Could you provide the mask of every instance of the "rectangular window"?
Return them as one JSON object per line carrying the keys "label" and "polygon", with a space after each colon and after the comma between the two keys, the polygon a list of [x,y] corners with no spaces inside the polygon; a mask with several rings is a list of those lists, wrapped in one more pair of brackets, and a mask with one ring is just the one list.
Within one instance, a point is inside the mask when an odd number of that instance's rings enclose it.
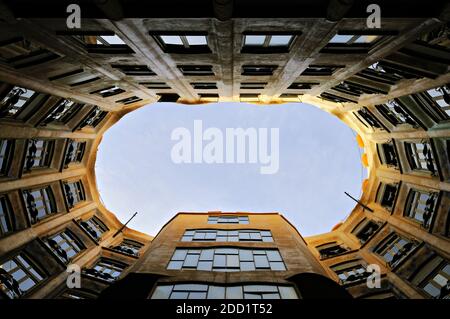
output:
{"label": "rectangular window", "polygon": [[0,289],[11,299],[15,299],[21,297],[38,284],[43,281],[45,277],[42,271],[40,271],[31,259],[23,253],[20,253],[15,256],[7,260],[0,263],[0,266],[2,277],[0,281]]}
{"label": "rectangular window", "polygon": [[434,176],[437,174],[437,166],[433,154],[430,141],[425,141],[419,142],[404,142],[405,149],[409,165],[412,170],[423,171],[427,172]]}
{"label": "rectangular window", "polygon": [[252,89],[250,90],[259,89],[264,89],[267,84],[267,82],[242,82],[240,85],[240,89]]}
{"label": "rectangular window", "polygon": [[86,200],[85,191],[84,193],[84,188],[81,181],[78,181],[74,182],[63,182],[64,187],[64,191],[66,199],[69,209],[73,208],[76,205],[80,202]]}
{"label": "rectangular window", "polygon": [[119,244],[121,245],[112,246],[112,249],[116,250],[129,255],[135,256],[139,256],[139,252],[140,250],[144,245],[140,243],[133,240],[125,239]]}
{"label": "rectangular window", "polygon": [[396,126],[404,124],[408,124],[414,127],[418,126],[417,122],[412,118],[405,107],[395,100],[391,100],[386,103],[376,106],[379,112],[392,124]]}
{"label": "rectangular window", "polygon": [[301,90],[307,90],[312,89],[313,86],[319,85],[319,83],[315,82],[293,82],[288,88],[288,89]]}
{"label": "rectangular window", "polygon": [[142,101],[142,99],[136,96],[133,96],[123,99],[115,101],[116,103],[120,103],[126,105],[141,101]]}
{"label": "rectangular window", "polygon": [[46,125],[52,122],[66,123],[84,106],[68,99],[63,99],[56,104],[53,108],[51,112],[47,116],[39,125]]}
{"label": "rectangular window", "polygon": [[106,226],[100,219],[95,216],[94,216],[89,219],[84,221],[79,221],[79,225],[90,235],[96,240],[99,242],[103,234],[109,230]]}
{"label": "rectangular window", "polygon": [[437,202],[439,193],[435,192],[430,192],[422,191],[411,189],[408,195],[405,208],[405,216],[414,220],[419,223],[423,227],[427,229],[430,227],[435,211],[437,207]]}
{"label": "rectangular window", "polygon": [[14,152],[14,140],[6,139],[0,139],[0,177],[3,176],[7,176],[9,171],[10,165],[13,158]]}
{"label": "rectangular window", "polygon": [[131,76],[153,76],[157,74],[151,70],[148,66],[144,65],[110,65],[114,68],[119,70],[126,75]]}
{"label": "rectangular window", "polygon": [[167,53],[188,54],[193,54],[210,53],[211,51],[208,45],[208,32],[189,32],[167,31],[153,31],[149,32],[157,42],[163,50],[163,51]]}
{"label": "rectangular window", "polygon": [[377,144],[377,149],[379,158],[381,163],[385,165],[392,166],[398,168],[398,162],[396,153],[395,148],[393,143],[385,143],[381,144]]}
{"label": "rectangular window", "polygon": [[285,271],[286,267],[278,250],[276,249],[264,250],[260,249],[256,250],[236,248],[231,248],[191,249],[185,249],[177,248],[174,253],[167,267],[168,270],[174,270],[189,269],[209,271],[231,272],[238,271],[253,271],[262,270]]}
{"label": "rectangular window", "polygon": [[55,141],[53,140],[30,139],[28,142],[24,167],[25,170],[28,171],[39,168],[45,168],[50,166],[52,158]]}
{"label": "rectangular window", "polygon": [[208,224],[249,224],[249,217],[247,216],[241,216],[227,215],[225,216],[208,216]]}
{"label": "rectangular window", "polygon": [[381,205],[387,209],[388,211],[392,211],[392,210],[394,206],[397,193],[398,189],[398,184],[392,184],[380,183],[377,193],[377,197],[376,201]]}
{"label": "rectangular window", "polygon": [[234,230],[203,229],[197,229],[195,230],[186,230],[181,240],[185,242],[191,241],[212,242],[239,242],[243,241],[256,242],[273,242],[273,238],[270,231],[260,230],[248,230],[244,229]]}
{"label": "rectangular window", "polygon": [[164,82],[140,82],[139,84],[144,86],[149,89],[171,89],[171,87]]}
{"label": "rectangular window", "polygon": [[354,283],[366,280],[371,273],[366,271],[366,267],[364,263],[360,260],[352,260],[347,262],[341,263],[330,267],[336,274],[339,278],[341,284],[345,284]]}
{"label": "rectangular window", "polygon": [[89,53],[110,54],[130,54],[134,52],[122,39],[113,32],[107,31],[57,31],[57,35],[70,36],[84,46]]}
{"label": "rectangular window", "polygon": [[257,53],[261,54],[268,53],[285,53],[289,52],[289,50],[295,38],[295,34],[283,33],[264,33],[246,32],[243,36],[243,45],[240,53]]}
{"label": "rectangular window", "polygon": [[365,108],[363,108],[357,111],[358,112],[353,113],[355,116],[364,126],[369,127],[369,126],[372,128],[383,129],[382,125],[380,123],[376,117],[368,110]]}
{"label": "rectangular window", "polygon": [[412,283],[420,288],[425,292],[427,296],[436,299],[450,299],[450,291],[449,287],[450,283],[450,262],[438,255],[436,255],[430,259],[423,265],[421,265],[420,269],[411,280]]}
{"label": "rectangular window", "polygon": [[118,279],[124,270],[128,265],[125,264],[118,261],[113,260],[104,258],[102,258],[91,268],[84,270],[84,273],[89,276],[104,280],[109,282],[113,282]]}
{"label": "rectangular window", "polygon": [[241,74],[245,76],[272,76],[274,71],[276,70],[278,66],[276,65],[243,65],[242,68],[242,72]]}
{"label": "rectangular window", "polygon": [[385,94],[389,93],[387,91],[372,87],[353,82],[347,81],[342,81],[342,82],[332,88],[334,90],[338,92],[351,95],[357,97],[364,94]]}
{"label": "rectangular window", "polygon": [[77,141],[73,140],[69,140],[65,158],[64,163],[66,169],[70,163],[81,163],[81,162],[83,158],[86,147],[86,142]]}
{"label": "rectangular window", "polygon": [[343,67],[341,66],[320,65],[310,65],[302,72],[301,76],[331,76],[337,69]]}
{"label": "rectangular window", "polygon": [[30,103],[33,98],[38,95],[32,90],[28,89],[22,87],[14,86],[6,95],[0,102],[0,118],[15,118],[20,112],[22,110]]}
{"label": "rectangular window", "polygon": [[79,129],[81,129],[87,126],[90,126],[94,128],[105,118],[108,113],[108,112],[102,110],[98,107],[95,107],[88,115],[79,125]]}
{"label": "rectangular window", "polygon": [[331,243],[324,244],[316,247],[316,248],[319,252],[321,259],[325,259],[337,256],[345,253],[351,250],[342,244],[340,244],[336,242],[329,242]]}
{"label": "rectangular window", "polygon": [[188,76],[214,76],[214,73],[211,65],[178,65],[179,70],[181,71],[183,75]]}
{"label": "rectangular window", "polygon": [[417,245],[416,243],[395,233],[392,233],[384,239],[377,247],[375,250],[376,253],[382,257],[391,268],[393,268],[406,258]]}
{"label": "rectangular window", "polygon": [[109,87],[91,92],[89,93],[92,94],[96,94],[104,98],[120,94],[126,91],[116,86],[111,86]]}
{"label": "rectangular window", "polygon": [[12,210],[8,197],[5,195],[0,195],[0,236],[2,236],[14,230],[13,225],[13,220],[14,216]]}
{"label": "rectangular window", "polygon": [[23,190],[22,194],[29,217],[32,224],[34,224],[38,222],[46,217],[56,213],[57,211],[56,205],[53,193],[51,187],[47,185],[47,187],[29,190]]}
{"label": "rectangular window", "polygon": [[178,283],[180,284],[157,285],[157,286],[152,295],[151,299],[299,299],[298,295],[294,287],[281,285],[268,284],[264,283],[233,286],[221,286],[198,283]]}
{"label": "rectangular window", "polygon": [[400,80],[404,78],[403,76],[395,72],[393,72],[387,68],[383,67],[383,62],[382,61],[374,63],[367,68],[357,73],[357,76],[365,79],[371,81],[386,85],[391,86],[395,84]]}
{"label": "rectangular window", "polygon": [[195,88],[193,89],[204,90],[217,89],[217,87],[216,83],[212,82],[195,82],[190,84]]}
{"label": "rectangular window", "polygon": [[69,230],[67,229],[63,231],[54,235],[48,237],[43,240],[47,245],[58,258],[66,264],[79,254],[84,248],[77,237]]}
{"label": "rectangular window", "polygon": [[449,85],[444,85],[446,86],[439,87],[432,89],[426,91],[427,94],[429,99],[428,101],[433,101],[430,104],[436,107],[442,111],[442,118],[445,119],[449,119],[450,117],[450,89]]}
{"label": "rectangular window", "polygon": [[366,219],[365,219],[359,223],[352,231],[352,232],[359,240],[361,244],[365,244],[368,241],[374,236],[376,232],[381,226],[381,224],[372,220]]}
{"label": "rectangular window", "polygon": [[370,30],[368,31],[364,30],[341,30],[333,36],[325,47],[320,51],[323,53],[337,53],[341,52],[346,53],[367,53],[371,49],[384,38],[387,36],[397,35],[397,31],[390,31],[384,30],[376,33]]}

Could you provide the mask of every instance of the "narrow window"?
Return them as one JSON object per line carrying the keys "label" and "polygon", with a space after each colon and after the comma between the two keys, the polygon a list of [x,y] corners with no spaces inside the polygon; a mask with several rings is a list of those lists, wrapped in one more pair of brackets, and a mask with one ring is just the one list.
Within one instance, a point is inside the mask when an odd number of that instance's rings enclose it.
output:
{"label": "narrow window", "polygon": [[32,224],[34,224],[47,217],[57,212],[56,205],[53,193],[50,186],[47,187],[23,191],[22,194],[28,214]]}
{"label": "narrow window", "polygon": [[75,258],[84,248],[80,241],[70,230],[67,229],[63,231],[54,235],[48,237],[43,240],[47,245],[58,258],[65,263],[67,263]]}
{"label": "narrow window", "polygon": [[0,139],[0,177],[3,176],[7,176],[9,171],[10,166],[13,159],[14,151],[14,142],[13,140],[5,139]]}
{"label": "narrow window", "polygon": [[2,236],[13,231],[14,229],[14,220],[13,222],[14,215],[8,198],[7,195],[0,195],[0,236]]}
{"label": "narrow window", "polygon": [[423,228],[429,229],[434,215],[437,207],[437,201],[439,193],[435,192],[429,192],[412,189],[409,193],[406,201],[405,212],[405,216],[419,223]]}
{"label": "narrow window", "polygon": [[75,182],[65,182],[63,183],[64,187],[64,191],[66,199],[69,209],[73,208],[76,205],[82,201],[86,199],[84,188],[81,181],[77,181]]}
{"label": "narrow window", "polygon": [[437,167],[432,150],[431,145],[429,141],[424,141],[420,142],[406,142],[404,143],[409,165],[412,170],[420,171],[424,171],[429,173],[433,176],[437,174]]}
{"label": "narrow window", "polygon": [[14,118],[18,115],[20,111],[24,109],[29,103],[37,94],[32,90],[16,86],[14,86],[6,95],[0,102],[0,117]]}
{"label": "narrow window", "polygon": [[101,239],[103,234],[109,230],[101,220],[94,216],[89,219],[84,221],[79,221],[80,226],[91,236],[97,241]]}
{"label": "narrow window", "polygon": [[50,113],[41,123],[41,125],[46,125],[52,122],[66,123],[81,109],[82,105],[68,99],[63,99],[56,104],[53,109]]}
{"label": "narrow window", "polygon": [[113,260],[104,258],[101,258],[92,268],[84,269],[84,273],[89,276],[104,280],[109,282],[113,282],[118,279],[124,270],[127,266],[127,265],[118,261]]}
{"label": "narrow window", "polygon": [[392,233],[388,236],[387,236],[375,250],[376,253],[382,257],[391,268],[393,268],[406,258],[417,245],[416,243],[395,233]]}
{"label": "narrow window", "polygon": [[24,169],[27,171],[40,168],[46,168],[50,166],[52,158],[55,141],[51,140],[32,139],[28,141],[28,143],[24,165]]}
{"label": "narrow window", "polygon": [[86,142],[82,142],[73,140],[69,140],[67,149],[64,161],[64,167],[67,168],[69,164],[74,163],[81,163],[85,152],[86,146]]}

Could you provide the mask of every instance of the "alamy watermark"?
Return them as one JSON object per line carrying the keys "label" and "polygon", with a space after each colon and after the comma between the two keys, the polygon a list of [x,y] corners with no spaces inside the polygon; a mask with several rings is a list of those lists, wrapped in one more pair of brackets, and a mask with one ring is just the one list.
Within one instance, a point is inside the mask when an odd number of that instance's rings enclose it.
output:
{"label": "alamy watermark", "polygon": [[171,139],[178,142],[172,147],[171,154],[171,158],[173,162],[177,164],[186,163],[227,164],[241,163],[260,164],[260,174],[274,174],[278,172],[279,168],[279,128],[227,128],[224,131],[215,127],[210,127],[204,130],[202,120],[194,120],[193,127],[193,131],[185,127],[179,127],[174,129],[171,134]]}

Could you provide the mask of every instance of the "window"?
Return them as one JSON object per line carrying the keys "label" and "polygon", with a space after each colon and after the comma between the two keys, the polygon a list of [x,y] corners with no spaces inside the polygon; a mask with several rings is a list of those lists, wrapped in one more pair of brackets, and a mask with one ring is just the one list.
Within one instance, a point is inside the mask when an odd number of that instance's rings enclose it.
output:
{"label": "window", "polygon": [[117,103],[121,103],[125,105],[131,104],[139,101],[142,101],[142,99],[136,96],[132,96],[130,97],[115,101]]}
{"label": "window", "polygon": [[133,240],[125,239],[124,239],[120,245],[114,246],[111,248],[113,249],[129,255],[138,256],[139,256],[139,252],[140,250],[144,245],[140,243]]}
{"label": "window", "polygon": [[23,253],[19,253],[19,254],[1,263],[0,264],[0,289],[11,299],[20,298],[39,283],[43,281],[45,276],[36,266],[31,259]]}
{"label": "window", "polygon": [[32,169],[49,167],[51,162],[53,151],[54,146],[55,142],[52,140],[48,140],[32,139],[28,141],[28,145],[26,153],[26,157],[24,165],[25,170],[28,171],[32,170]]}
{"label": "window", "polygon": [[243,44],[242,48],[241,53],[284,53],[288,52],[294,40],[295,35],[291,34],[287,34],[279,33],[270,34],[252,33],[249,32],[243,35]]}
{"label": "window", "polygon": [[38,65],[55,59],[60,56],[28,40],[21,37],[15,37],[15,38],[0,42],[0,61],[8,63],[12,67],[19,69]]}
{"label": "window", "polygon": [[340,66],[320,65],[310,65],[302,72],[301,76],[331,76],[338,68],[342,68]]}
{"label": "window", "polygon": [[437,166],[435,162],[430,142],[426,141],[416,143],[412,142],[405,142],[405,149],[409,165],[412,170],[425,171],[431,173],[431,175],[437,175]]}
{"label": "window", "polygon": [[379,244],[375,250],[376,253],[382,257],[391,268],[393,268],[398,265],[401,261],[405,259],[417,245],[416,243],[393,232],[388,236]]}
{"label": "window", "polygon": [[[431,89],[426,91],[427,102],[432,102],[428,105],[432,105],[441,110],[441,116],[442,120],[450,119],[450,88],[449,84],[444,86]],[[425,95],[425,93],[422,94]]]}
{"label": "window", "polygon": [[367,30],[362,31],[340,30],[337,34],[333,36],[325,47],[320,51],[323,53],[336,53],[340,52],[347,53],[367,53],[374,45],[378,43],[387,35],[394,35],[398,33],[391,31],[382,31],[382,33],[375,34],[372,30],[367,31]]}
{"label": "window", "polygon": [[274,71],[278,67],[275,65],[243,65],[242,68],[242,72],[241,74],[245,76],[272,76]]}
{"label": "window", "polygon": [[356,103],[356,101],[340,96],[331,93],[325,92],[324,92],[320,94],[320,97],[325,100],[336,103],[342,103],[351,102]]}
{"label": "window", "polygon": [[405,212],[405,216],[412,219],[421,224],[421,226],[427,229],[430,228],[431,223],[434,214],[437,207],[437,202],[439,193],[435,192],[430,192],[422,191],[411,189],[409,193],[406,201]]}
{"label": "window", "polygon": [[217,89],[217,87],[216,83],[212,82],[195,82],[190,84],[194,87],[194,89],[202,90]]}
{"label": "window", "polygon": [[53,193],[50,186],[45,187],[31,190],[23,190],[22,194],[28,214],[32,224],[34,224],[48,216],[56,213],[57,211],[56,205]]}
{"label": "window", "polygon": [[8,175],[9,170],[11,162],[13,157],[14,151],[14,142],[13,140],[5,139],[0,139],[0,177]]}
{"label": "window", "polygon": [[378,188],[377,195],[377,202],[384,207],[389,211],[393,211],[392,210],[394,206],[397,193],[398,189],[398,184],[392,184],[380,183],[379,190]]}
{"label": "window", "polygon": [[420,269],[411,280],[412,283],[422,289],[429,297],[437,299],[450,299],[450,262],[438,255],[434,255],[433,257],[429,259],[422,265],[421,265]]}
{"label": "window", "polygon": [[290,286],[267,284],[251,284],[234,286],[222,286],[197,283],[180,283],[178,284],[168,285],[166,284],[157,286],[152,295],[151,299],[299,299],[298,295],[294,287]]}
{"label": "window", "polygon": [[288,89],[303,90],[308,90],[312,88],[314,86],[319,85],[319,83],[313,82],[293,82],[288,88]]}
{"label": "window", "polygon": [[57,105],[53,109],[49,115],[39,124],[43,125],[47,125],[49,123],[54,122],[65,123],[71,119],[75,114],[75,113],[81,109],[82,104],[78,104],[73,101],[66,99],[62,99],[64,100],[59,101]]}
{"label": "window", "polygon": [[254,271],[261,270],[284,271],[286,270],[282,257],[277,249],[264,250],[260,249],[255,250],[236,248],[219,248],[197,249],[185,249],[177,248],[174,253],[167,267],[168,270],[192,269],[196,270],[209,271],[232,272],[237,271]]}
{"label": "window", "polygon": [[125,264],[118,261],[113,260],[104,258],[102,258],[91,268],[83,270],[86,275],[107,281],[112,282],[118,279],[123,271],[128,265]]}
{"label": "window", "polygon": [[334,87],[332,89],[338,92],[358,97],[363,94],[378,94],[376,93],[385,94],[389,92],[377,88],[371,87],[358,83],[346,81],[343,81]]}
{"label": "window", "polygon": [[19,113],[22,110],[28,105],[32,98],[36,96],[35,92],[29,89],[23,88],[22,87],[14,86],[6,95],[0,102],[0,118],[5,117],[15,118]]}
{"label": "window", "polygon": [[349,251],[350,251],[350,249],[341,244],[340,244],[336,242],[329,242],[331,243],[324,244],[316,247],[316,248],[319,252],[321,259],[325,259],[337,256],[345,253]]}
{"label": "window", "polygon": [[65,158],[64,163],[66,169],[70,163],[81,163],[81,162],[83,158],[86,147],[86,142],[82,142],[73,140],[69,140]]}
{"label": "window", "polygon": [[270,231],[258,230],[247,230],[243,229],[235,230],[202,229],[198,229],[196,230],[186,230],[181,240],[185,242],[193,241],[212,242],[238,242],[242,241],[259,242],[273,242],[272,235]]}
{"label": "window", "polygon": [[352,232],[359,240],[361,244],[364,244],[372,238],[380,227],[381,227],[381,224],[372,220],[366,219],[365,219],[359,223],[352,231]]}
{"label": "window", "polygon": [[80,202],[85,200],[86,198],[84,190],[84,188],[81,181],[78,181],[74,182],[63,182],[64,187],[64,191],[66,199],[69,209],[73,208],[74,206]]}
{"label": "window", "polygon": [[0,236],[2,236],[14,230],[13,215],[14,217],[10,203],[7,196],[5,195],[0,195]]}
{"label": "window", "polygon": [[164,82],[140,82],[139,84],[144,86],[149,89],[171,89],[171,87]]}
{"label": "window", "polygon": [[240,89],[264,89],[267,84],[267,82],[242,82],[240,85]]}
{"label": "window", "polygon": [[144,65],[112,65],[113,68],[118,69],[123,73],[126,75],[131,76],[152,76],[157,74],[151,70],[148,66]]}
{"label": "window", "polygon": [[51,236],[47,237],[44,241],[51,250],[59,259],[65,263],[67,263],[79,254],[83,247],[79,240],[70,230],[66,229],[66,230]]}
{"label": "window", "polygon": [[247,216],[239,216],[228,215],[224,216],[208,216],[208,224],[248,224],[249,222],[249,217]]}
{"label": "window", "polygon": [[169,53],[176,53],[181,54],[186,53],[190,54],[205,53],[210,53],[211,51],[208,45],[208,36],[207,32],[176,32],[178,31],[162,32],[152,31],[150,33],[160,46],[164,52]]}
{"label": "window", "polygon": [[417,122],[410,116],[405,107],[404,107],[398,102],[394,100],[390,100],[386,104],[378,105],[377,104],[377,108],[382,115],[392,124],[396,126],[404,124],[408,124],[414,127],[417,127]]}
{"label": "window", "polygon": [[357,76],[365,79],[371,81],[379,83],[388,85],[390,86],[396,84],[400,80],[404,78],[403,76],[386,68],[383,67],[383,62],[381,61],[375,63],[371,65],[367,68],[357,73]]}
{"label": "window", "polygon": [[73,87],[93,82],[98,80],[101,78],[93,74],[89,71],[85,71],[83,68],[74,70],[50,77],[49,78],[50,81],[54,81],[61,84],[66,85]]}
{"label": "window", "polygon": [[109,230],[101,220],[94,216],[89,219],[84,221],[80,221],[79,224],[84,230],[96,240],[99,241],[104,233]]}
{"label": "window", "polygon": [[92,53],[109,54],[127,54],[134,53],[128,45],[118,36],[114,32],[106,31],[58,31],[57,34],[59,35],[72,36],[75,40],[79,42],[86,48],[88,52]]}
{"label": "window", "polygon": [[367,272],[365,264],[360,260],[352,260],[350,261],[344,262],[330,267],[336,274],[339,278],[341,284],[355,283],[366,280],[371,274],[371,272]]}
{"label": "window", "polygon": [[363,108],[354,113],[354,114],[357,119],[364,125],[367,127],[369,126],[373,128],[383,129],[383,128],[377,118],[365,108]]}
{"label": "window", "polygon": [[214,73],[211,65],[178,65],[177,67],[179,68],[183,75],[188,76],[214,76]]}
{"label": "window", "polygon": [[91,92],[89,93],[91,94],[95,94],[99,95],[103,98],[104,98],[120,94],[126,91],[116,86],[112,86],[110,87],[109,87]]}
{"label": "window", "polygon": [[105,111],[102,111],[99,107],[95,107],[82,122],[79,126],[80,130],[86,126],[90,126],[95,128],[106,116],[109,113]]}
{"label": "window", "polygon": [[386,165],[391,166],[398,168],[398,161],[394,145],[392,142],[390,143],[377,144],[377,149],[380,160],[381,163]]}
{"label": "window", "polygon": [[98,297],[98,293],[90,290],[84,289],[77,289],[73,288],[75,289],[67,289],[61,294],[56,298],[59,299],[74,299],[78,300],[87,299],[97,299]]}

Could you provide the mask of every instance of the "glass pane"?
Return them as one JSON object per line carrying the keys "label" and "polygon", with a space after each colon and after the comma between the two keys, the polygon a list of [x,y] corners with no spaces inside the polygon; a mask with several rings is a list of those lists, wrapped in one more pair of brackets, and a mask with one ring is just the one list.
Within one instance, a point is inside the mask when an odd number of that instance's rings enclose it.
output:
{"label": "glass pane", "polygon": [[189,45],[207,45],[207,41],[206,36],[202,35],[198,36],[197,35],[195,36],[186,36],[186,38],[188,42]]}
{"label": "glass pane", "polygon": [[167,269],[170,270],[178,270],[182,268],[183,262],[184,261],[171,261],[168,266]]}
{"label": "glass pane", "polygon": [[269,263],[266,256],[256,255],[254,257],[256,268],[269,268]]}
{"label": "glass pane", "polygon": [[254,271],[255,269],[255,267],[254,262],[250,261],[251,262],[240,262],[240,267],[241,271]]}
{"label": "glass pane", "polygon": [[214,258],[214,267],[225,267],[226,265],[226,260],[225,255],[215,255]]}
{"label": "glass pane", "polygon": [[270,267],[272,270],[281,271],[287,270],[286,269],[283,262],[270,262]]}
{"label": "glass pane", "polygon": [[251,250],[246,250],[243,249],[239,250],[239,255],[240,261],[253,261],[253,255]]}
{"label": "glass pane", "polygon": [[272,35],[271,39],[269,43],[269,46],[286,46],[290,43],[292,36],[290,35]]}
{"label": "glass pane", "polygon": [[330,41],[329,43],[346,43],[354,36],[350,35],[335,35]]}
{"label": "glass pane", "polygon": [[359,36],[355,42],[356,43],[370,43],[375,41],[380,36],[372,35],[361,35],[363,36]]}
{"label": "glass pane", "polygon": [[226,299],[242,299],[243,297],[242,287],[240,286],[236,286],[234,287],[226,287]]}
{"label": "glass pane", "polygon": [[170,294],[172,290],[173,285],[168,285],[166,286],[158,286],[155,290],[151,298],[152,299],[169,299]]}
{"label": "glass pane", "polygon": [[188,297],[188,293],[186,292],[173,292],[170,297],[170,299],[187,299]]}
{"label": "glass pane", "polygon": [[244,292],[278,292],[278,290],[277,286],[271,285],[245,285],[244,288]]}
{"label": "glass pane", "polygon": [[208,295],[208,299],[225,299],[225,287],[217,286],[210,286],[209,288]]}
{"label": "glass pane", "polygon": [[279,286],[278,288],[282,299],[298,299],[297,293],[293,287]]}
{"label": "glass pane", "polygon": [[178,284],[174,286],[174,291],[189,291],[206,292],[208,289],[208,285],[204,284]]}
{"label": "glass pane", "polygon": [[180,37],[181,36],[173,35],[166,35],[164,36],[160,36],[160,37],[164,43],[164,44],[175,45],[183,45],[182,41]]}
{"label": "glass pane", "polygon": [[199,259],[199,255],[187,255],[183,264],[183,267],[197,267],[197,264]]}
{"label": "glass pane", "polygon": [[239,260],[238,255],[228,255],[227,258],[227,267],[239,267]]}
{"label": "glass pane", "polygon": [[121,45],[126,44],[116,35],[112,35],[114,36],[101,36],[105,41],[112,45]]}
{"label": "glass pane", "polygon": [[210,271],[212,270],[212,266],[213,262],[211,261],[199,261],[198,265],[197,266],[197,270]]}
{"label": "glass pane", "polygon": [[214,254],[214,250],[212,249],[205,249],[201,251],[200,258],[199,260],[206,261],[212,261],[213,259]]}
{"label": "glass pane", "polygon": [[190,294],[189,292],[189,296],[188,299],[206,299],[207,294],[204,292],[191,292]]}
{"label": "glass pane", "polygon": [[269,260],[270,261],[282,261],[282,260],[281,256],[279,252],[275,250],[267,250],[266,253]]}
{"label": "glass pane", "polygon": [[186,256],[187,252],[187,250],[177,249],[174,254],[172,258],[172,260],[184,260]]}
{"label": "glass pane", "polygon": [[244,44],[247,45],[263,45],[265,41],[266,36],[264,35],[246,35]]}

